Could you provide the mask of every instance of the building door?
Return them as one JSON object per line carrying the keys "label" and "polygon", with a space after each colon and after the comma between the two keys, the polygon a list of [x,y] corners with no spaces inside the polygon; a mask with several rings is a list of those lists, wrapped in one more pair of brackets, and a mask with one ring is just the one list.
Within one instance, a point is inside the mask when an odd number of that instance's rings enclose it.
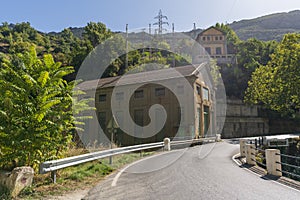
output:
{"label": "building door", "polygon": [[198,124],[198,137],[201,137],[202,135],[202,127],[201,129],[202,125],[202,121],[201,110],[200,108],[197,108],[197,112]]}
{"label": "building door", "polygon": [[207,135],[207,132],[209,128],[209,122],[210,124],[209,115],[209,107],[208,106],[204,106],[204,135]]}

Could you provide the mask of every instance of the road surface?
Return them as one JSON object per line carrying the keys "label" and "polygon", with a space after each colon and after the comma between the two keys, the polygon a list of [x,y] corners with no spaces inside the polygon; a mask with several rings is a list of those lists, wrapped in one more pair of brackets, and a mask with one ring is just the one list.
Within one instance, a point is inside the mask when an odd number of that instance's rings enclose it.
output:
{"label": "road surface", "polygon": [[110,177],[91,190],[84,199],[88,200],[105,199],[122,199],[127,200],[131,199],[156,200],[168,200],[203,199],[207,200],[212,199],[232,199],[251,200],[255,199],[272,200],[279,199],[300,200],[300,192],[269,180],[264,179],[240,167],[232,161],[232,156],[240,151],[238,144],[231,144],[227,142],[221,142],[192,147],[187,149],[173,151],[142,160],[130,166],[122,172]]}

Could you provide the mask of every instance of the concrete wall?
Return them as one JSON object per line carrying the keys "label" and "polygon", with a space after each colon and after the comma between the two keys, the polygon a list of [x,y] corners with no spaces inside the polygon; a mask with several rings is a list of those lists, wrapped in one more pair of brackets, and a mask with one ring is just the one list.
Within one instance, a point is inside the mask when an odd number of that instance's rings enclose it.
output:
{"label": "concrete wall", "polygon": [[258,106],[252,106],[246,105],[240,100],[227,100],[227,110],[225,122],[223,129],[222,136],[224,138],[232,138],[241,137],[258,136],[263,135],[269,132],[269,119],[265,117],[260,116],[259,110],[262,107]]}

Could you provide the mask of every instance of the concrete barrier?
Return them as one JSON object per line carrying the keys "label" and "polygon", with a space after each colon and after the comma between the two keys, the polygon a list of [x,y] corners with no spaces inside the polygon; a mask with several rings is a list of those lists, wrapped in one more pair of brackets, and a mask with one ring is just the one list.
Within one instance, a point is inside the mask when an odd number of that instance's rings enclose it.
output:
{"label": "concrete barrier", "polygon": [[170,151],[171,149],[170,139],[169,138],[165,138],[163,142],[164,142],[164,150],[166,151]]}
{"label": "concrete barrier", "polygon": [[17,197],[20,192],[26,187],[31,186],[33,180],[34,174],[34,170],[30,167],[18,167],[9,172],[0,172],[0,183],[1,187],[4,187],[8,189],[10,193],[13,198]]}
{"label": "concrete barrier", "polygon": [[255,149],[255,145],[253,144],[246,144],[246,163],[252,165],[256,165],[255,156],[256,151]]}
{"label": "concrete barrier", "polygon": [[281,167],[281,161],[280,150],[276,149],[266,149],[266,159],[267,173],[273,175],[278,176],[282,176]]}

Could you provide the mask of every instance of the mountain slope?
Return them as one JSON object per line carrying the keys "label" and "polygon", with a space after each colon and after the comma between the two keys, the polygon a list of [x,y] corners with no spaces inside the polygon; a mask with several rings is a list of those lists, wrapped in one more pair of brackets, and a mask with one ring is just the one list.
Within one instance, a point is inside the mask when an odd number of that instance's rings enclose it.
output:
{"label": "mountain slope", "polygon": [[283,35],[287,33],[296,32],[300,32],[300,10],[297,10],[286,13],[278,13],[264,16],[253,19],[242,20],[228,25],[236,32],[240,39],[245,40],[249,38],[254,37],[258,39],[267,41],[268,40],[281,40]]}

